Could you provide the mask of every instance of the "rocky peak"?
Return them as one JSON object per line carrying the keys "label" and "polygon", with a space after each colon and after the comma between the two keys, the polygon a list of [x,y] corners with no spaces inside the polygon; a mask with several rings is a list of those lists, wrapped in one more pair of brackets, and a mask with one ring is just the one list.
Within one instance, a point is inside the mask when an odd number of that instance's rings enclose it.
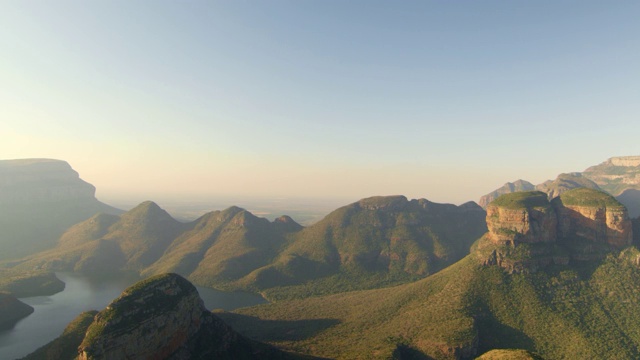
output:
{"label": "rocky peak", "polygon": [[527,181],[520,179],[513,182],[508,182],[498,189],[488,194],[481,197],[478,203],[482,208],[486,208],[488,205],[490,203],[496,199],[501,195],[515,192],[526,191],[530,191],[534,190],[534,185]]}
{"label": "rocky peak", "polygon": [[579,173],[565,173],[560,175],[554,180],[548,180],[536,186],[534,189],[547,193],[549,200],[559,196],[563,193],[572,189],[579,188],[586,188],[600,190],[599,186],[594,182],[583,176]]}
{"label": "rocky peak", "polygon": [[284,232],[294,232],[299,231],[303,229],[304,228],[290,217],[286,215],[284,215],[277,218],[273,221],[273,224],[277,227],[275,228]]}

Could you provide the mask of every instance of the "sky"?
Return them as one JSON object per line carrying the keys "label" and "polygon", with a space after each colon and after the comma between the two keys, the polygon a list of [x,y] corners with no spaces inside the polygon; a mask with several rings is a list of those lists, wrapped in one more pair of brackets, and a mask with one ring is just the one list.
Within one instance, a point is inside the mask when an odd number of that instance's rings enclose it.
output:
{"label": "sky", "polygon": [[9,0],[0,2],[0,159],[49,158],[67,160],[83,179],[96,186],[99,199],[198,199],[220,197],[342,198],[356,200],[367,196],[399,194],[438,202],[461,203],[476,199],[507,182],[522,178],[537,184],[563,172],[580,171],[616,155],[640,155],[640,2],[634,1],[274,1],[62,1]]}

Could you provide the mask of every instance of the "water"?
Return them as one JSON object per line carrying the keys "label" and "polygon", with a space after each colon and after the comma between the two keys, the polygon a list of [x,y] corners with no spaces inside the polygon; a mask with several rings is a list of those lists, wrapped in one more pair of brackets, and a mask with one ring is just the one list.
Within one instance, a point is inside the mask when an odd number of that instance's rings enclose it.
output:
{"label": "water", "polygon": [[[101,279],[90,278],[79,274],[69,273],[58,273],[57,275],[66,285],[65,290],[52,296],[43,296],[19,299],[35,308],[34,313],[19,321],[13,328],[0,331],[0,359],[15,359],[25,356],[59,336],[69,322],[82,312],[89,310],[102,310],[126,288],[138,279],[123,277],[119,278]],[[247,293],[233,293],[198,287],[198,291],[208,309],[221,309],[228,310],[265,303],[264,299],[258,295]]]}

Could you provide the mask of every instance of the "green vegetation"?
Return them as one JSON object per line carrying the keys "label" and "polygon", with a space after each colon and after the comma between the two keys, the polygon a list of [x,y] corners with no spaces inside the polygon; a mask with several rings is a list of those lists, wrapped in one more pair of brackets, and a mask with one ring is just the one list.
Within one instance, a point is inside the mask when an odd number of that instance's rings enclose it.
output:
{"label": "green vegetation", "polygon": [[63,290],[66,285],[56,277],[54,273],[43,271],[32,271],[24,272],[8,269],[0,269],[0,291],[8,292],[17,297],[26,297],[52,295]]}
{"label": "green vegetation", "polygon": [[49,360],[76,359],[78,352],[78,347],[81,343],[89,326],[93,321],[97,311],[88,311],[82,313],[71,322],[67,326],[61,336],[40,348],[22,359],[23,360]]}
{"label": "green vegetation", "polygon": [[518,192],[502,195],[488,205],[490,206],[494,206],[512,209],[546,208],[550,206],[549,202],[545,193],[538,191],[527,191],[523,192]]}
{"label": "green vegetation", "polygon": [[600,207],[604,208],[623,208],[624,206],[612,196],[604,192],[592,189],[582,188],[577,188],[560,194],[560,200],[564,206],[570,206]]}
{"label": "green vegetation", "polygon": [[[640,290],[640,269],[636,265],[640,251],[630,248],[617,255],[611,255],[600,263],[586,263],[582,265],[549,267],[546,271],[529,274],[508,274],[498,266],[482,266],[472,255],[435,274],[417,282],[389,288],[278,302],[240,310],[233,314],[219,314],[240,332],[261,341],[266,341],[289,350],[341,359],[366,358],[390,358],[399,347],[407,347],[436,359],[453,359],[458,354],[482,354],[493,349],[515,348],[537,353],[547,359],[574,358],[588,359],[605,358],[635,359],[640,357],[640,303],[636,300]],[[296,327],[303,322],[326,320],[322,328],[310,334]],[[268,328],[274,322],[290,325],[282,329],[288,335],[274,340]]]}

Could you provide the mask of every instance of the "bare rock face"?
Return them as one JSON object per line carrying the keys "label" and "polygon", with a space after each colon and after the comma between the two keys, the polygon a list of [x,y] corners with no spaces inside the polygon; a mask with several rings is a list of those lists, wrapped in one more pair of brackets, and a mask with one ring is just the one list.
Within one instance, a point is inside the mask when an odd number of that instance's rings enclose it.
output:
{"label": "bare rock face", "polygon": [[559,213],[559,232],[563,238],[570,238],[577,237],[597,243],[607,244],[619,248],[623,248],[631,244],[633,237],[632,224],[626,208],[611,196],[602,192],[596,192],[586,189],[576,189],[565,196],[561,196],[554,204]]}
{"label": "bare rock face", "polygon": [[509,182],[505,184],[501,187],[492,192],[481,197],[478,203],[482,208],[486,209],[489,204],[500,196],[506,194],[515,192],[526,191],[530,191],[534,190],[534,185],[527,181],[519,179],[513,182]]}
{"label": "bare rock face", "polygon": [[537,191],[505,194],[487,206],[487,226],[489,231],[476,245],[475,253],[484,265],[498,265],[512,272],[532,272],[552,264],[565,265],[572,261],[584,261],[604,258],[608,252],[625,248],[633,242],[633,229],[626,208],[610,195],[598,190],[583,188],[577,188],[563,193],[551,202],[548,201],[545,193]]}
{"label": "bare rock face", "polygon": [[271,347],[248,340],[238,334],[217,317],[205,309],[196,289],[190,282],[176,274],[163,274],[142,281],[125,290],[121,296],[96,315],[78,349],[78,360],[99,359],[259,359],[284,358],[283,353]]}
{"label": "bare rock face", "polygon": [[523,192],[504,195],[501,201],[494,202],[487,207],[487,225],[491,240],[497,244],[508,244],[515,245],[523,243],[556,242],[556,214],[554,210],[546,199],[546,194],[539,192]]}

